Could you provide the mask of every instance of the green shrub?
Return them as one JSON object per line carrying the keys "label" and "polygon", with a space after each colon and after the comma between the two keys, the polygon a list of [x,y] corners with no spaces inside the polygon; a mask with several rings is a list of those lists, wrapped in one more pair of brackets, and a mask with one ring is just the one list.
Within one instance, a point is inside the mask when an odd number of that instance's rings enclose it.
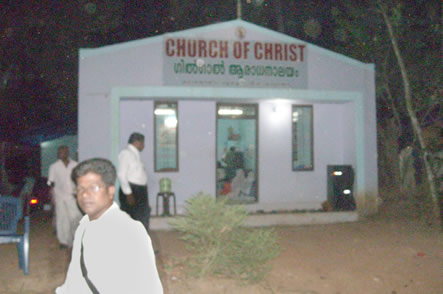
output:
{"label": "green shrub", "polygon": [[269,269],[267,262],[279,254],[278,237],[272,229],[250,229],[243,226],[247,216],[245,208],[240,205],[228,205],[225,198],[217,200],[209,194],[200,193],[187,201],[185,216],[177,218],[169,223],[182,234],[182,238],[187,241],[187,246],[192,254],[188,264],[191,268],[193,273],[200,277],[210,274],[214,274],[251,281],[260,281]]}

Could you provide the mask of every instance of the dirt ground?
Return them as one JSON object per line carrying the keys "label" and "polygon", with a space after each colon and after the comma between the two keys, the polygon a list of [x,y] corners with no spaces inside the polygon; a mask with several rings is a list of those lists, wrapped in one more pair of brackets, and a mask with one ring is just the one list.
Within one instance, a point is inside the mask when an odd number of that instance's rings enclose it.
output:
{"label": "dirt ground", "polygon": [[[273,294],[279,293],[316,294],[384,294],[421,294],[443,294],[443,258],[442,235],[440,231],[421,222],[405,218],[396,218],[383,215],[353,223],[323,225],[275,227],[280,238],[281,254],[272,263],[272,270],[261,283],[250,285],[245,285],[233,280],[214,278],[196,279],[187,277],[183,261],[187,254],[184,244],[176,232],[153,231],[151,235],[157,255],[158,266],[166,294],[206,294],[210,293]],[[64,281],[69,258],[67,251],[59,248],[48,215],[34,215],[32,221],[30,261],[30,274],[26,277],[18,267],[18,260],[15,246],[7,244],[0,246],[0,293],[53,293],[54,289]]]}

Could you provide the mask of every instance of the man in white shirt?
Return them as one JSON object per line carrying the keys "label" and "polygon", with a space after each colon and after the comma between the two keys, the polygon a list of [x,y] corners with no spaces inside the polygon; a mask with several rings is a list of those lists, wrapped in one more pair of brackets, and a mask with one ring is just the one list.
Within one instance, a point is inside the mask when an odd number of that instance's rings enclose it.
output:
{"label": "man in white shirt", "polygon": [[55,207],[56,231],[57,237],[61,248],[72,247],[72,244],[75,230],[82,215],[78,208],[74,197],[73,184],[71,177],[71,172],[78,163],[69,157],[69,148],[63,145],[58,148],[58,152],[57,154],[58,160],[49,167],[48,178],[48,184],[51,188],[51,194],[54,199]]}
{"label": "man in white shirt", "polygon": [[95,158],[80,163],[73,171],[73,178],[77,185],[76,191],[78,204],[86,214],[82,219],[75,235],[72,257],[64,284],[56,289],[57,294],[99,293],[104,294],[122,293],[141,294],[163,294],[163,288],[158,273],[155,261],[155,257],[150,237],[142,224],[130,218],[126,213],[122,211],[114,201],[116,171],[110,160]]}
{"label": "man in white shirt", "polygon": [[144,148],[144,135],[137,133],[132,133],[129,138],[128,146],[120,152],[119,156],[118,177],[120,184],[119,198],[120,202],[120,206],[122,210],[127,212],[133,219],[138,220],[143,223],[147,231],[149,228],[150,208],[148,199],[147,176],[146,170],[140,157],[140,153]]}

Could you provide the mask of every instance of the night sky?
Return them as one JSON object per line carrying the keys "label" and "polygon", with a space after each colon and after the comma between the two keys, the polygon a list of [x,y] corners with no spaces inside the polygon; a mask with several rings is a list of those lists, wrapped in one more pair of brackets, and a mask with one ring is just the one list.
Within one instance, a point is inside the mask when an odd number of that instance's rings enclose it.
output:
{"label": "night sky", "polygon": [[[25,141],[35,143],[40,140],[66,133],[75,133],[77,121],[77,83],[78,49],[97,47],[156,35],[236,18],[236,1],[173,1],[103,1],[44,1],[13,0],[1,2],[0,18],[0,100],[1,111],[0,124],[0,139],[11,141]],[[243,19],[259,19],[261,25],[277,30],[278,19],[274,16],[275,10],[265,1],[261,0],[243,1]],[[282,1],[285,7],[289,5],[300,19],[308,21],[307,15],[312,15],[313,19],[320,19],[321,10],[327,4],[296,5],[291,1]],[[289,22],[287,34],[294,34],[294,27],[302,27],[303,23]],[[300,37],[305,39],[310,37],[302,34]],[[289,11],[280,7],[280,11]]]}
{"label": "night sky", "polygon": [[153,27],[162,27],[163,11],[162,1],[146,1],[149,5],[131,5],[126,1],[2,1],[0,13],[0,104],[1,108],[0,125],[0,136],[1,140],[16,141],[22,140],[34,142],[57,135],[76,132],[77,113],[78,49],[83,48],[95,47],[147,37],[161,32]]}

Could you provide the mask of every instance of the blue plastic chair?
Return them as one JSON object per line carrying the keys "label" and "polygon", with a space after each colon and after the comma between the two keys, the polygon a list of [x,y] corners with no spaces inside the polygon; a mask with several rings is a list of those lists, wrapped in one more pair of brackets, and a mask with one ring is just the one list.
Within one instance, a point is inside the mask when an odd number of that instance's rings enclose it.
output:
{"label": "blue plastic chair", "polygon": [[24,217],[24,231],[21,235],[17,233],[17,225],[23,215],[22,199],[9,196],[4,196],[0,195],[0,244],[15,243],[17,244],[17,248],[19,259],[19,267],[23,270],[25,275],[28,275],[29,271],[29,242],[30,220],[29,214]]}

